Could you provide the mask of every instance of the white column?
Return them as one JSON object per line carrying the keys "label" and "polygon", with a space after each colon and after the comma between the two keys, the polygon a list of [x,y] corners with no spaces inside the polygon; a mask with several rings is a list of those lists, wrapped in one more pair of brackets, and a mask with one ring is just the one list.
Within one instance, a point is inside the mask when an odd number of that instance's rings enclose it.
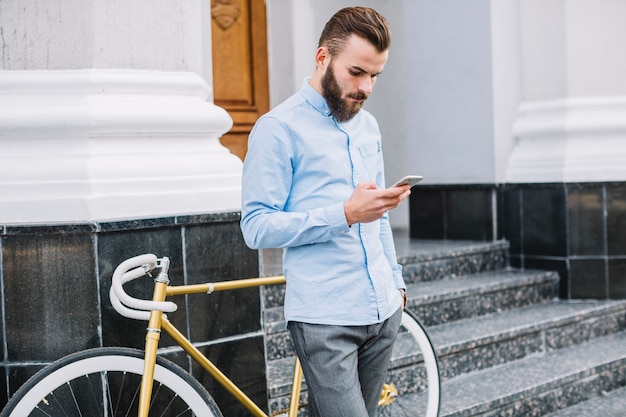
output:
{"label": "white column", "polygon": [[626,55],[623,51],[626,40],[626,2],[603,0],[591,2],[584,0],[558,0],[547,2],[539,0],[521,0],[522,63],[524,100],[521,104],[513,130],[517,143],[510,160],[507,172],[507,182],[573,182],[626,181],[626,65]]}
{"label": "white column", "polygon": [[129,70],[67,70],[63,71],[0,71],[0,222],[5,223],[39,223],[138,218],[240,209],[241,162],[219,143],[218,137],[231,127],[232,122],[227,113],[207,100],[210,90],[206,82],[194,73]]}
{"label": "white column", "polygon": [[7,0],[0,3],[0,91],[0,224],[75,222],[141,218],[240,210],[241,161],[219,143],[219,137],[231,128],[232,120],[224,110],[214,105],[211,86],[210,3],[198,0],[111,1],[55,0],[46,3],[35,0]]}

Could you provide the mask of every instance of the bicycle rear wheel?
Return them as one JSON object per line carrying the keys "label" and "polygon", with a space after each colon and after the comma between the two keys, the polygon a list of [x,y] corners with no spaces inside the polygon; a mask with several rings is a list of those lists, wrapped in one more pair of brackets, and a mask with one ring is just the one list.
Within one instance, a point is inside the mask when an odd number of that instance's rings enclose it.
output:
{"label": "bicycle rear wheel", "polygon": [[[42,369],[25,383],[11,398],[1,413],[0,417],[71,416],[100,417],[137,416],[139,389],[143,367],[143,352],[135,349],[119,348],[97,348],[79,352],[65,357]],[[176,416],[223,417],[214,401],[201,384],[181,368],[169,361],[159,357],[155,368],[154,383],[150,415],[172,417]]]}
{"label": "bicycle rear wheel", "polygon": [[388,374],[388,381],[381,395],[378,411],[378,417],[396,417],[400,416],[423,417],[435,417],[439,416],[440,398],[440,378],[438,361],[431,342],[424,328],[410,311],[406,310],[403,313],[401,329],[394,347],[391,363]]}

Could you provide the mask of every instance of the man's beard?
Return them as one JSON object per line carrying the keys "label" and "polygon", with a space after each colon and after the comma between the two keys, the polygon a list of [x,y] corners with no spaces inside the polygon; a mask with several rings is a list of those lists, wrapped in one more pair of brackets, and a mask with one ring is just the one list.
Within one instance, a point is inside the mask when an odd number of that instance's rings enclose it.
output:
{"label": "man's beard", "polygon": [[[342,98],[342,91],[334,75],[334,72],[332,64],[328,68],[322,79],[322,95],[326,100],[332,115],[333,115],[338,122],[346,122],[353,118],[359,111],[363,105],[363,101],[359,102],[349,102],[345,99]],[[361,100],[366,100],[368,96],[364,93],[358,92],[347,95],[350,97]]]}

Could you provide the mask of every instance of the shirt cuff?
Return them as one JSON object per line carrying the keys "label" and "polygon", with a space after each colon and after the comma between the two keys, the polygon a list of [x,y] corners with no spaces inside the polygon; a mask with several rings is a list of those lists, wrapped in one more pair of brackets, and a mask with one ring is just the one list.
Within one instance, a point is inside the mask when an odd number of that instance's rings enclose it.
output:
{"label": "shirt cuff", "polygon": [[392,266],[393,274],[394,281],[398,289],[406,289],[406,285],[403,278],[402,271],[402,265],[398,264],[394,265],[396,266]]}
{"label": "shirt cuff", "polygon": [[327,208],[327,219],[330,226],[332,230],[333,235],[344,233],[347,233],[350,229],[345,216],[344,206],[343,202],[332,205]]}

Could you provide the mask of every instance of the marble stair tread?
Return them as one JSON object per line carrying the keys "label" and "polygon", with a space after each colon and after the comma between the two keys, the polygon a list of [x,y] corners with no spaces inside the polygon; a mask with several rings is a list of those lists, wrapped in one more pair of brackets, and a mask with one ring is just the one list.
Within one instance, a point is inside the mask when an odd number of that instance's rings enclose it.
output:
{"label": "marble stair tread", "polygon": [[264,330],[266,334],[272,334],[280,332],[287,331],[286,326],[284,315],[284,310],[282,305],[277,307],[267,308],[263,310],[263,324]]}
{"label": "marble stair tread", "polygon": [[403,276],[406,283],[425,282],[480,273],[487,271],[500,270],[506,268],[508,264],[507,250],[508,242],[453,242],[433,243],[420,241],[422,242],[411,242],[407,245],[421,248],[415,252],[404,252],[401,245],[397,253],[398,261],[403,267]]}
{"label": "marble stair tread", "polygon": [[[512,269],[486,272],[474,275],[466,275],[458,278],[425,282],[406,285],[410,301],[408,305],[416,305],[427,304],[464,297],[471,295],[477,295],[538,284],[548,281],[556,283],[558,277],[556,273],[548,271],[524,271]],[[270,334],[286,330],[282,306],[266,308],[263,312],[265,331]]]}
{"label": "marble stair tread", "polygon": [[465,374],[442,383],[441,416],[446,417],[475,415],[509,407],[520,408],[519,402],[524,399],[533,400],[551,391],[562,390],[564,386],[586,380],[607,369],[625,368],[624,347],[626,343],[626,332],[621,332],[613,335],[595,339],[583,344],[556,350],[472,373]]}
{"label": "marble stair tread", "polygon": [[[481,346],[494,345],[502,341],[508,341],[535,333],[545,332],[546,336],[542,338],[547,346],[542,349],[547,350],[551,346],[559,347],[583,342],[596,337],[617,332],[624,326],[623,319],[621,324],[611,323],[608,329],[603,329],[597,322],[610,315],[618,315],[623,317],[626,313],[626,301],[555,301],[491,315],[426,328],[443,366],[448,356],[453,355],[477,349]],[[293,363],[293,357],[285,357],[267,362],[267,369],[271,395],[280,395],[288,390]],[[562,333],[563,326],[573,326],[577,337],[570,337],[569,333]],[[509,360],[517,360],[517,352],[512,352]],[[588,331],[580,330],[580,326],[586,327]],[[454,371],[445,371],[455,376]]]}
{"label": "marble stair tread", "polygon": [[545,417],[575,417],[588,416],[617,417],[622,417],[626,416],[626,387],[603,393],[599,396],[567,408],[548,415]]}
{"label": "marble stair tread", "polygon": [[457,278],[417,283],[407,285],[407,291],[411,301],[417,304],[424,303],[428,303],[473,294],[481,294],[489,292],[494,292],[510,288],[521,287],[549,281],[554,283],[558,282],[558,274],[551,271],[535,271],[527,270],[507,269],[496,271],[488,271],[473,275],[467,275]]}
{"label": "marble stair tread", "polygon": [[[462,240],[444,240],[410,239],[406,230],[394,230],[394,240],[398,262],[404,265],[409,264],[428,262],[436,260],[455,259],[478,254],[490,254],[494,252],[504,252],[509,250],[509,242],[505,240],[501,240],[489,242]],[[262,276],[275,275],[282,274],[282,249],[263,249],[261,252],[261,262]]]}
{"label": "marble stair tread", "polygon": [[[460,320],[426,328],[439,356],[492,343],[501,340],[510,339],[531,333],[555,329],[561,329],[565,326],[579,324],[583,325],[587,321],[596,319],[600,320],[611,314],[626,315],[626,301],[601,301],[590,300],[586,301],[553,301],[519,308],[468,319]],[[600,335],[601,329],[590,329],[589,338]],[[621,326],[625,325],[622,320]]]}
{"label": "marble stair tread", "polygon": [[[268,362],[266,370],[268,385],[268,394],[270,398],[273,398],[289,394],[291,387],[294,363],[294,356],[291,356]],[[303,389],[306,389],[306,380],[303,383]]]}
{"label": "marble stair tread", "polygon": [[502,240],[491,242],[485,242],[462,240],[439,240],[417,239],[410,239],[405,233],[394,231],[394,241],[396,248],[396,254],[400,263],[404,264],[431,261],[436,259],[455,258],[478,253],[488,253],[499,250],[508,250],[509,246],[508,241]]}
{"label": "marble stair tread", "polygon": [[558,274],[550,271],[538,271],[505,269],[497,271],[488,271],[478,274],[406,285],[409,296],[408,307],[419,317],[423,325],[431,326],[517,308],[556,299],[558,291]]}

